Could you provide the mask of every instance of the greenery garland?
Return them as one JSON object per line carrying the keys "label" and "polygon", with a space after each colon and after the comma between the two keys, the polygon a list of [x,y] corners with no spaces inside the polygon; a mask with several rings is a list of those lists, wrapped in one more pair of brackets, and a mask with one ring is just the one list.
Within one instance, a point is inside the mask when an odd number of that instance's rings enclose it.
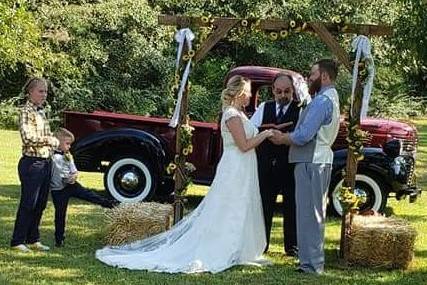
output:
{"label": "greenery garland", "polygon": [[[368,131],[363,131],[360,126],[354,118],[350,118],[349,123],[349,131],[346,140],[348,143],[348,150],[352,152],[356,160],[360,161],[364,159],[363,150],[363,143],[368,141],[372,138]],[[362,200],[354,194],[354,190],[346,186],[342,186],[339,191],[339,195],[338,198],[343,209],[343,214],[348,212],[357,210]],[[361,59],[359,63],[358,70],[358,77],[362,84],[365,84],[368,74],[367,69],[367,65],[365,61]],[[353,65],[356,57],[355,52],[350,52],[350,61]],[[339,23],[339,18],[334,20],[337,23]],[[345,177],[345,170],[343,173]]]}
{"label": "greenery garland", "polygon": [[[177,191],[176,195],[183,195],[191,184],[192,182],[191,174],[197,169],[192,163],[186,161],[188,156],[193,152],[192,138],[194,129],[189,123],[189,119],[187,116],[186,124],[181,125],[180,129],[181,133],[180,141],[181,147],[181,153],[175,155],[174,161],[170,162],[166,169],[167,174],[172,175],[174,180],[176,180],[177,175],[180,175],[183,181],[182,188]],[[179,168],[179,161],[184,160],[184,169]]]}

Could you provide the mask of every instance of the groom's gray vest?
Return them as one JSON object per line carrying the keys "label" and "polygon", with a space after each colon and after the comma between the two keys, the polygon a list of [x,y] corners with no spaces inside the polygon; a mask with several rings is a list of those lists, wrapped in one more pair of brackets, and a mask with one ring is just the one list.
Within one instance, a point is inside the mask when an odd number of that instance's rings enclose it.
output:
{"label": "groom's gray vest", "polygon": [[[326,96],[333,102],[332,121],[327,125],[321,126],[314,138],[306,144],[302,146],[295,145],[291,145],[289,152],[289,162],[294,163],[302,162],[309,163],[325,163],[332,164],[333,158],[333,152],[331,147],[337,136],[339,128],[339,119],[340,115],[339,106],[339,100],[337,92],[335,88],[330,88],[315,96]],[[296,129],[298,129],[298,126],[304,122],[308,112],[310,112],[310,103],[301,113]]]}

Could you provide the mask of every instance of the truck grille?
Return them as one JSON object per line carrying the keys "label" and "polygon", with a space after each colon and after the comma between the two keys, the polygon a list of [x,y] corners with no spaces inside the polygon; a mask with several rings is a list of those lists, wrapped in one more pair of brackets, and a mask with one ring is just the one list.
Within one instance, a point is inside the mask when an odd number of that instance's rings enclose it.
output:
{"label": "truck grille", "polygon": [[409,156],[415,157],[416,152],[417,148],[417,138],[412,139],[414,140],[404,139],[401,140],[402,144],[402,154],[407,155],[411,155]]}
{"label": "truck grille", "polygon": [[413,186],[416,184],[415,169],[415,160],[411,157],[406,157],[405,162],[405,167],[408,174],[407,176],[407,180],[406,184],[409,186]]}

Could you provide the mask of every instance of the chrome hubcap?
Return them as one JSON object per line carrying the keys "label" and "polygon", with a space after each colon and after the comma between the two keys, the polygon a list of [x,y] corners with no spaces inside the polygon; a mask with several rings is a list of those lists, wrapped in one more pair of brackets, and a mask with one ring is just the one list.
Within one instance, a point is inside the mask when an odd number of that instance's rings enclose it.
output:
{"label": "chrome hubcap", "polygon": [[368,200],[366,191],[362,189],[358,188],[355,188],[354,193],[360,200],[362,204],[365,204],[367,201]]}
{"label": "chrome hubcap", "polygon": [[120,180],[120,183],[122,187],[126,190],[134,190],[138,186],[139,182],[138,176],[133,172],[126,172],[122,177]]}

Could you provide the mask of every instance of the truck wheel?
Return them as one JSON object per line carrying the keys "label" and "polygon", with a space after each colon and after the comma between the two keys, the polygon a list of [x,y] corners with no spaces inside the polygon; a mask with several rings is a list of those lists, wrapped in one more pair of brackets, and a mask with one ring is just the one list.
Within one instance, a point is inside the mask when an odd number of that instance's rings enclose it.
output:
{"label": "truck wheel", "polygon": [[149,163],[148,163],[142,159],[127,157],[121,157],[111,163],[104,175],[104,183],[105,187],[112,197],[121,202],[128,202],[130,203],[142,201],[150,199],[154,193],[157,183],[157,178]]}
{"label": "truck wheel", "polygon": [[[386,206],[387,198],[387,194],[380,180],[376,177],[372,175],[366,174],[356,174],[356,181],[355,194],[362,199],[362,204],[359,205],[359,212],[367,211],[371,209],[378,212],[382,212]],[[341,216],[343,211],[339,199],[339,191],[341,187],[344,180],[342,177],[341,180],[334,181],[331,185],[330,190],[330,196],[329,194],[330,201],[329,206],[332,213],[337,216]]]}

